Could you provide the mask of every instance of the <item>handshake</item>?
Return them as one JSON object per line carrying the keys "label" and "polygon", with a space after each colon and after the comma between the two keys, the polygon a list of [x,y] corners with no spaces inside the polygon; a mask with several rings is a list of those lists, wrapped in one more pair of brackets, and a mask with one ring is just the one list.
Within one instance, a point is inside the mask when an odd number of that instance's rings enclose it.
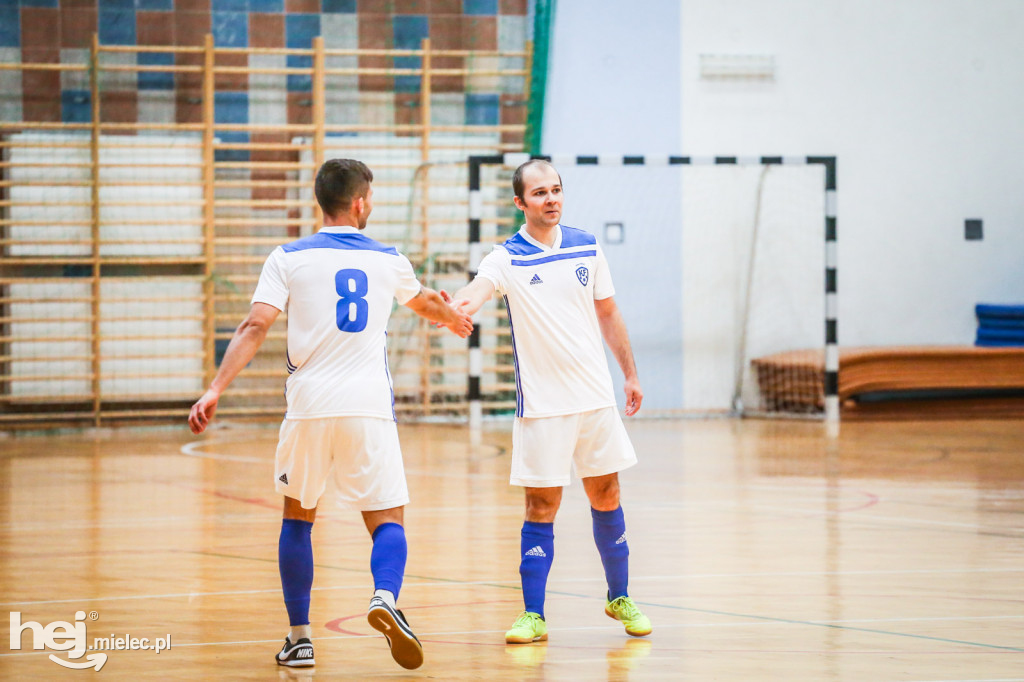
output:
{"label": "handshake", "polygon": [[461,338],[467,338],[473,331],[473,325],[471,314],[466,309],[471,302],[467,299],[454,300],[446,290],[441,290],[437,293],[443,303],[435,308],[435,314],[426,316],[429,322],[436,328],[446,328]]}

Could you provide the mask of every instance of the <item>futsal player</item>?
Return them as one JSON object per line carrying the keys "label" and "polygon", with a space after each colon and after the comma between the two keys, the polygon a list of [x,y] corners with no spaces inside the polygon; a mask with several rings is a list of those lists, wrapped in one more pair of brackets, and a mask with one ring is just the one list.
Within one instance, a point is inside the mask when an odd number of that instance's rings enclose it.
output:
{"label": "futsal player", "polygon": [[455,306],[473,315],[496,291],[504,297],[511,330],[516,372],[517,401],[510,483],[525,488],[525,518],[522,529],[520,574],[525,608],[506,635],[507,643],[527,643],[548,639],[544,609],[546,582],[554,555],[553,524],[572,468],[581,480],[591,505],[594,538],[603,563],[608,588],[605,605],[606,614],[624,623],[626,633],[643,637],[652,631],[651,624],[628,595],[628,550],[624,517],[620,504],[618,472],[636,464],[636,455],[617,411],[611,379],[601,340],[603,336],[625,376],[626,414],[632,417],[639,409],[643,398],[626,328],[613,298],[614,288],[603,252],[592,234],[560,224],[563,201],[561,177],[547,161],[531,160],[517,168],[513,177],[514,203],[525,215],[525,226],[484,258],[473,281],[454,295]]}
{"label": "futsal player", "polygon": [[423,649],[397,605],[408,552],[402,513],[409,500],[393,407],[393,394],[386,353],[386,328],[394,300],[464,338],[473,330],[470,316],[451,307],[438,293],[420,284],[406,256],[362,234],[373,207],[372,171],[359,161],[344,159],[324,162],[315,179],[315,193],[325,220],[320,232],[276,248],[264,263],[248,315],[235,332],[212,384],[192,408],[188,421],[194,434],[203,432],[213,417],[221,394],[256,353],[280,311],[288,310],[286,410],[275,458],[275,487],[285,498],[279,545],[279,567],[290,630],[275,661],[282,666],[307,667],[315,665],[309,613],[313,568],[311,533],[319,500],[330,478],[334,481],[341,505],[359,510],[373,541],[370,563],[375,589],[367,615],[370,625],[386,636],[394,659],[404,668],[418,668],[423,662]]}

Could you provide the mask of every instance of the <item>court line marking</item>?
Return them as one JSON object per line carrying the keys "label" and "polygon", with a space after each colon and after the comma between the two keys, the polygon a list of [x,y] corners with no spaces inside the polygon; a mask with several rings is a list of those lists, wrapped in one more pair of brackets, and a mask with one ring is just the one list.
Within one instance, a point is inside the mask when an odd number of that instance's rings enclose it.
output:
{"label": "court line marking", "polygon": [[[732,612],[638,601],[641,605],[672,610],[708,614],[759,621],[769,624],[784,624],[820,627],[925,640],[1012,652],[1024,652],[1024,648],[1013,647],[909,633],[850,626],[841,622],[787,619],[778,617],[736,613]],[[553,590],[549,590],[547,594],[587,599],[591,596]],[[476,583],[505,589],[520,590],[518,586],[510,584]],[[454,581],[440,581],[438,585],[459,586],[467,584]],[[246,591],[242,594],[260,593],[260,591]],[[277,592],[277,590],[266,590],[262,593]],[[916,622],[929,622],[925,619]],[[336,589],[355,589],[353,587]]]}
{"label": "court line marking", "polygon": [[[959,522],[930,520],[910,517],[902,517],[871,515],[846,516],[845,512],[814,508],[801,508],[795,505],[784,507],[774,505],[753,503],[744,506],[744,509],[771,513],[783,518],[840,517],[844,524],[858,524],[870,527],[894,527],[904,526],[909,530],[923,527],[932,530],[953,530],[996,535],[1002,537],[1021,538],[1024,533],[1024,527],[1003,527]],[[737,505],[732,502],[708,500],[699,502],[655,502],[644,504],[630,503],[630,510],[682,509],[692,506],[725,510],[737,509]],[[798,504],[804,500],[792,500]]]}
{"label": "court line marking", "polygon": [[[815,654],[819,653],[857,655],[863,654],[898,655],[977,655],[999,653],[1012,655],[1016,650],[995,652],[989,651],[917,651],[884,649],[870,650],[783,650],[767,649],[713,649],[720,652],[801,653]],[[431,640],[427,638],[458,636],[482,636],[503,634],[505,630],[472,630],[468,631],[448,631],[416,633],[422,642],[434,644],[459,645],[484,645],[504,648],[508,646],[505,642],[467,642]],[[280,644],[280,638],[268,639],[174,643],[174,648],[189,648],[262,644]],[[559,633],[605,631],[619,633],[622,627],[615,625],[596,626],[554,627],[549,632]],[[314,641],[350,640],[359,639],[375,639],[381,637],[378,632],[362,634],[337,634],[314,637]],[[549,642],[547,646],[564,650],[579,649],[585,650],[618,651],[605,645],[554,645]],[[707,624],[706,627],[728,627],[769,626],[778,623],[740,623],[736,624]],[[0,654],[0,658],[22,656],[37,656],[52,653],[45,650]],[[930,682],[1015,682],[1016,678],[1005,678],[996,680],[935,680]],[[684,648],[659,646],[657,651],[689,651]],[[658,625],[659,629],[671,629],[693,626],[675,625]],[[366,615],[359,613],[351,618]]]}
{"label": "court line marking", "polygon": [[[926,520],[906,517],[868,516],[863,515],[849,516],[842,510],[835,512],[817,509],[804,509],[755,504],[746,508],[772,513],[783,518],[800,518],[834,516],[842,515],[841,520],[846,524],[858,524],[869,527],[890,527],[903,525],[908,530],[931,526],[944,526],[950,529],[1015,538],[1024,537],[1024,527],[1004,527]],[[111,518],[100,521],[62,521],[62,529],[79,529],[121,527],[143,527],[148,524],[164,525],[178,521],[192,523],[195,519],[194,514],[145,518]],[[738,508],[731,503],[705,502],[673,503],[663,502],[642,503],[632,502],[629,507],[633,513],[686,508],[734,511]],[[521,503],[474,506],[454,506],[450,507],[430,506],[416,507],[417,513],[478,513],[484,511],[522,511]],[[245,498],[166,481],[154,481],[148,483],[183,488],[195,493],[214,495],[226,500],[268,508],[277,509],[279,505],[260,498]],[[52,530],[52,521],[36,522],[11,522],[0,524],[0,528],[13,532],[26,532],[42,529]],[[253,522],[279,523],[279,517],[248,516],[240,514],[207,517],[220,520],[247,519]],[[478,476],[474,474],[452,474],[459,478]],[[699,523],[690,530],[702,528]],[[335,520],[342,520],[340,516],[331,518]]]}
{"label": "court line marking", "polygon": [[[705,609],[639,602],[648,606],[734,617],[748,618],[770,622],[800,625],[807,625],[921,639],[1018,652],[1024,652],[1021,648],[987,644],[921,635],[854,627],[822,621],[803,621],[767,616],[734,613]],[[883,521],[892,522],[973,529],[977,531],[990,529],[989,527],[970,524],[895,517],[878,517],[874,516],[869,519],[859,519],[862,523]],[[183,454],[224,459],[228,461],[242,461],[250,463],[264,460],[246,457],[241,459],[236,456],[205,453],[191,454],[206,441],[198,441],[195,448],[191,448],[192,442],[180,448]],[[802,512],[792,507],[782,508],[772,505],[755,505],[751,508],[793,514]],[[810,513],[816,516],[835,516],[836,512],[829,511],[808,510],[802,514]],[[588,596],[568,593],[551,592],[565,596],[586,598]],[[474,474],[455,472],[451,475],[465,478],[474,476]],[[992,530],[1006,533],[1007,529],[993,528]],[[1010,531],[1024,530],[1011,527]],[[252,438],[235,442],[244,442]],[[494,585],[501,587],[505,585]]]}
{"label": "court line marking", "polygon": [[[838,622],[823,621],[817,622],[791,621],[764,616],[746,616],[756,620],[744,623],[707,623],[687,624],[683,623],[658,625],[659,630],[710,628],[739,628],[768,627],[781,625],[825,625]],[[767,649],[715,649],[722,652],[752,651],[756,652],[777,653],[781,651],[793,653],[830,653],[858,654],[867,653],[894,655],[971,654],[994,653],[990,651],[917,651],[884,649],[830,650],[783,650]],[[417,633],[421,641],[433,644],[456,644],[467,645],[508,646],[505,642],[449,642],[427,639],[437,637],[485,635],[501,635],[505,630],[463,630]],[[935,637],[881,631],[865,630],[872,633],[894,635],[976,646],[982,648],[1007,649],[998,653],[1015,653],[1024,649],[944,639]],[[280,643],[279,639],[236,640],[223,642],[185,642],[174,644],[175,648]],[[549,632],[559,633],[580,632],[621,632],[621,627],[617,625],[554,627]],[[328,640],[373,639],[380,637],[379,633],[357,633],[346,631],[340,634],[314,637],[315,641]],[[560,649],[591,649],[608,650],[606,645],[584,645],[580,644],[554,645],[548,643],[549,647],[556,646]],[[356,619],[366,614],[360,611],[328,622],[324,627],[333,630],[329,624]],[[23,655],[45,655],[48,651],[32,651],[20,653],[0,653],[0,657]],[[969,620],[1008,617],[1024,617],[1020,616],[971,616]],[[676,647],[658,647],[658,651],[685,651],[688,649]],[[987,682],[982,680],[936,680],[932,682]],[[946,617],[928,617],[922,621],[951,620]],[[439,608],[447,604],[435,604],[415,608]],[[580,595],[557,593],[570,597],[579,597]],[[663,604],[649,604],[674,608]],[[864,630],[857,628],[843,628],[850,630]],[[264,592],[279,592],[279,590],[267,590]],[[1005,682],[999,679],[990,682]]]}
{"label": "court line marking", "polygon": [[734,617],[739,617],[798,625],[808,625],[833,629],[868,633],[933,641],[1014,652],[1024,652],[1024,648],[990,644],[924,635],[850,626],[822,621],[805,621],[769,616],[764,616],[749,614],[741,614],[710,609],[703,609],[645,602],[636,602],[646,606]]}
{"label": "court line marking", "polygon": [[957,677],[957,678],[944,679],[940,680],[910,680],[907,682],[1024,682],[1024,677],[1010,677],[988,678],[981,680],[971,679],[969,680]]}
{"label": "court line marking", "polygon": [[[420,633],[421,642],[436,644],[507,646],[504,642],[448,642],[431,639],[437,637],[488,635],[502,634],[503,630],[472,630],[466,631]],[[894,651],[890,649],[867,650],[860,649],[839,651],[827,650],[828,654],[862,654],[869,653],[889,655],[914,655],[991,654],[993,651]],[[766,622],[723,624],[674,624],[659,626],[658,629],[763,627],[777,625],[780,620],[761,617]],[[850,628],[840,628],[848,630],[861,630],[867,632],[970,645],[982,648],[1002,649],[998,653],[1016,653],[1024,649],[943,639],[935,637]],[[219,646],[229,646],[278,643],[280,639],[241,640],[222,642],[183,642],[175,644],[175,648]],[[618,632],[618,626],[579,626],[564,628],[552,628],[551,632],[559,633],[605,631]],[[317,641],[327,640],[372,639],[379,637],[377,633],[362,634],[344,634],[315,637]],[[721,652],[746,652],[779,653],[779,649],[715,649]],[[563,645],[554,645],[561,649],[596,649],[607,650],[607,646]],[[24,655],[45,655],[48,651],[31,651],[19,653],[0,653],[0,657]],[[828,625],[813,622],[803,623],[782,620],[782,623],[790,625]],[[823,653],[825,649],[817,650],[783,651],[793,653]],[[665,648],[659,647],[659,651],[686,651],[677,647]],[[970,681],[938,680],[934,682],[984,682]],[[358,613],[350,617],[362,615]]]}
{"label": "court line marking", "polygon": [[208,445],[213,446],[228,443],[239,443],[270,440],[247,437],[249,438],[206,440],[200,440],[187,443],[180,448],[180,453],[187,456],[207,459],[245,463],[260,463],[268,461],[268,457],[257,457],[237,455],[230,455],[213,452],[202,452],[201,448]]}
{"label": "court line marking", "polygon": [[[186,524],[193,524],[196,520],[196,515],[181,515],[144,518],[110,518],[99,521],[85,521],[61,520],[60,530],[77,530],[107,528],[143,528],[147,526],[157,527],[175,523]],[[263,514],[236,514],[208,516],[218,522],[225,523],[266,523],[273,522],[280,525],[280,516],[273,517]],[[51,520],[36,522],[17,522],[0,525],[6,532],[26,532],[44,530],[53,531],[55,523]]]}
{"label": "court line marking", "polygon": [[[912,518],[871,515],[855,517],[866,525],[888,525],[901,524],[974,530],[1009,537],[1017,537],[1012,533],[1024,533],[1024,528],[1005,528],[958,522],[947,522]],[[263,463],[268,459],[202,451],[203,447],[267,440],[259,438],[245,437],[195,441],[184,444],[180,449],[180,453],[187,456],[243,463]],[[796,506],[782,507],[768,504],[752,505],[752,509],[772,512],[786,516],[834,516],[875,506],[879,501],[879,496],[859,489],[854,491],[868,497],[868,502],[860,507],[840,510],[802,509]],[[412,468],[406,470],[407,475],[441,478],[457,478],[483,480],[506,480],[507,476],[500,474],[461,472],[438,472]],[[725,509],[734,508],[736,504],[729,502],[701,501],[688,501],[681,503],[632,504],[631,508],[637,510],[670,507],[711,506]],[[741,488],[763,491],[812,491],[820,487],[812,485],[803,486],[788,484],[774,486],[763,484],[753,484],[742,486],[724,486],[733,489]],[[422,508],[419,512],[463,512],[466,508]],[[809,497],[791,501],[798,504],[828,501],[825,497]]]}
{"label": "court line marking", "polygon": [[[933,520],[908,517],[879,516],[873,514],[871,515],[843,519],[849,523],[858,523],[871,524],[881,522],[918,524],[928,526],[941,526],[962,529],[969,529],[979,531],[993,531],[1002,533],[1013,532],[1024,532],[1024,527],[1010,527],[990,526],[972,523]],[[801,510],[790,507],[780,507],[772,505],[755,504],[747,507],[754,510],[763,510],[779,512],[800,512],[806,514],[834,516],[838,513],[828,510]]]}
{"label": "court line marking", "polygon": [[[898,575],[943,574],[1024,573],[1024,568],[966,568],[962,569],[916,569],[835,571],[761,572],[665,575],[649,576],[630,576],[630,581],[669,581],[699,578],[742,578],[838,575]],[[260,590],[240,590],[205,592],[159,593],[152,594],[2,602],[0,606],[17,606],[110,601],[122,601],[175,598],[193,598],[257,594],[275,594],[280,592],[279,588]],[[420,582],[405,580],[404,587],[460,587],[493,586],[519,589],[519,583],[497,579],[471,581],[449,580],[440,581],[424,577]],[[570,579],[549,578],[548,584],[591,582],[605,582],[604,577],[583,577]],[[361,584],[312,587],[313,591],[366,590],[365,584]],[[317,568],[364,572],[364,568],[355,569],[325,565],[316,565]],[[270,562],[276,560],[258,558],[229,556]]]}

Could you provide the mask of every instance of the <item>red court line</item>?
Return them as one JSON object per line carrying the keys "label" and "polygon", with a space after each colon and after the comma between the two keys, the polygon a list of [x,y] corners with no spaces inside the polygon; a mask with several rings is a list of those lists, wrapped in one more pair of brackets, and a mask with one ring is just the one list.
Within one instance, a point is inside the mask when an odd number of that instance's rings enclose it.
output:
{"label": "red court line", "polygon": [[[460,603],[448,603],[402,608],[403,612],[422,609],[430,609],[446,607],[463,606],[473,606],[487,604],[514,603],[519,603],[520,599],[515,599],[495,600],[466,602]],[[369,636],[364,632],[357,632],[345,629],[341,627],[341,623],[357,618],[365,618],[366,613],[357,613],[329,621],[324,626],[329,630],[343,634],[355,636]]]}

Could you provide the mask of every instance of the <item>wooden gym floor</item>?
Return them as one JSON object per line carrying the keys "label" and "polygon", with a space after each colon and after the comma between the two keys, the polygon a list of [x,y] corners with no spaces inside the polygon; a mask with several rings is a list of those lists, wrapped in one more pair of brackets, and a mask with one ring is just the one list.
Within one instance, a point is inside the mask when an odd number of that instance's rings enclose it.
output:
{"label": "wooden gym floor", "polygon": [[406,515],[410,554],[400,603],[424,644],[427,662],[418,671],[406,672],[392,661],[383,638],[369,628],[363,615],[371,592],[368,537],[357,515],[322,502],[314,534],[316,572],[311,613],[318,666],[308,673],[277,668],[272,659],[287,631],[276,560],[280,502],[271,485],[275,428],[220,422],[207,436],[195,438],[183,427],[45,436],[0,437],[0,566],[0,601],[5,611],[20,613],[21,622],[73,621],[80,610],[89,636],[172,637],[169,651],[110,651],[101,671],[65,669],[32,647],[32,631],[24,631],[22,649],[12,652],[8,627],[0,636],[0,679],[219,680],[361,679],[506,680],[1024,680],[1024,421],[849,423],[830,441],[819,423],[723,420],[628,421],[641,463],[621,477],[631,552],[631,593],[655,623],[652,636],[634,640],[603,613],[603,572],[592,541],[588,508],[578,481],[567,490],[556,528],[556,552],[546,604],[551,639],[538,645],[505,646],[502,634],[521,609],[518,568],[521,490],[508,486],[510,425],[490,425],[475,444],[462,426],[402,425],[401,432],[413,502]]}

